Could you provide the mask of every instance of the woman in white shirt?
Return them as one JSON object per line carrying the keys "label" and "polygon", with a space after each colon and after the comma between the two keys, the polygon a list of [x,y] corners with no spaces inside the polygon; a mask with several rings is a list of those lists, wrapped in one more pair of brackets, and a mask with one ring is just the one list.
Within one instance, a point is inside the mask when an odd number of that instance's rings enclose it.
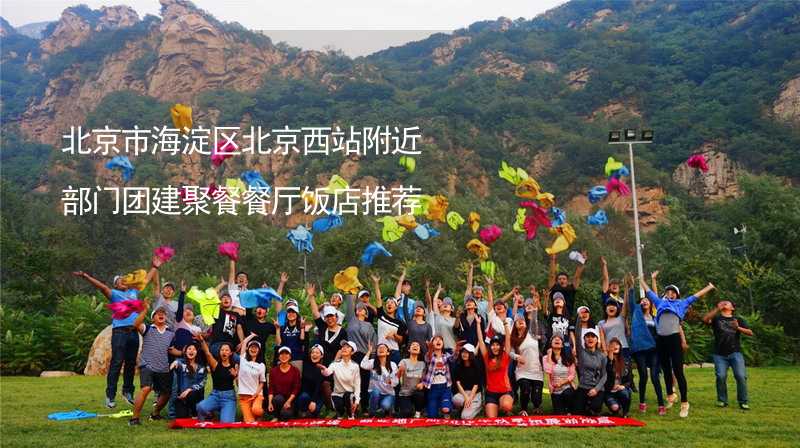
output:
{"label": "woman in white shirt", "polygon": [[257,340],[252,340],[257,336],[252,333],[243,341],[240,356],[239,370],[238,379],[238,397],[243,419],[245,423],[251,423],[262,417],[264,413],[263,406],[264,397],[263,392],[264,385],[266,381],[265,375],[266,371],[266,367],[260,360],[262,359],[260,355],[261,345]]}
{"label": "woman in white shirt", "polygon": [[511,337],[511,343],[512,349],[511,358],[516,361],[515,377],[520,391],[520,398],[521,408],[520,415],[527,416],[527,411],[529,400],[533,405],[532,413],[537,415],[542,413],[542,396],[544,381],[544,374],[540,358],[538,341],[528,331],[526,320],[524,316],[518,315],[515,319]]}
{"label": "woman in white shirt", "polygon": [[370,345],[366,354],[360,364],[361,369],[365,370],[370,372],[369,395],[369,413],[371,417],[378,417],[391,416],[393,412],[395,399],[395,387],[399,384],[398,369],[397,365],[389,359],[389,347],[384,343],[379,343],[376,350],[376,356],[374,359],[370,358],[372,351],[372,346]]}
{"label": "woman in white shirt", "polygon": [[334,376],[334,387],[332,395],[333,404],[337,414],[337,418],[345,417],[352,418],[355,416],[360,400],[360,385],[361,381],[359,364],[352,360],[352,355],[357,349],[356,345],[353,341],[342,340],[340,349],[337,353],[334,362],[323,371],[324,376]]}

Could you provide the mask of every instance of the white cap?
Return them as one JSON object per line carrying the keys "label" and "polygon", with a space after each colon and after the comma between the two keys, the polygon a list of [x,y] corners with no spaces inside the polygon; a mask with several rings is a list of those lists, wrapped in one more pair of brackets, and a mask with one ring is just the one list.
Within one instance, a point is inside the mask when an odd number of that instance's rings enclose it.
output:
{"label": "white cap", "polygon": [[350,346],[351,347],[353,352],[356,352],[357,350],[357,346],[354,342],[346,340],[342,340],[340,344],[342,347],[346,345]]}
{"label": "white cap", "polygon": [[292,351],[290,347],[286,346],[281,346],[278,350],[278,354],[285,352],[289,353],[291,356],[292,352]]}
{"label": "white cap", "polygon": [[337,315],[337,311],[335,307],[328,305],[329,306],[324,306],[322,312],[323,317],[326,317],[330,315]]}
{"label": "white cap", "polygon": [[362,290],[358,292],[357,297],[357,298],[361,299],[360,298],[366,295],[370,295],[370,292],[367,290]]}
{"label": "white cap", "polygon": [[319,344],[314,344],[316,345],[313,345],[309,351],[309,352],[315,350],[313,349],[318,349],[323,356],[324,354],[324,350],[323,346]]}
{"label": "white cap", "polygon": [[568,256],[570,260],[571,260],[583,265],[586,261],[585,257],[579,252],[577,251],[571,251]]}
{"label": "white cap", "polygon": [[590,312],[590,311],[589,307],[585,306],[580,306],[579,308],[578,306],[577,312],[579,313],[583,310]]}
{"label": "white cap", "polygon": [[476,349],[474,345],[469,343],[467,343],[463,345],[461,349],[464,350],[468,351],[470,353],[474,354],[476,353]]}
{"label": "white cap", "polygon": [[583,335],[584,338],[588,336],[589,335],[593,335],[598,338],[599,338],[599,334],[597,330],[594,328],[590,327],[585,329]]}

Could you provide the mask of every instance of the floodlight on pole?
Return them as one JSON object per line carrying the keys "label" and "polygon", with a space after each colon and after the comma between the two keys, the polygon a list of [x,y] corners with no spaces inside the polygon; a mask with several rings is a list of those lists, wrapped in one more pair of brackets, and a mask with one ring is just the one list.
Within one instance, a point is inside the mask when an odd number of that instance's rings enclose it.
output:
{"label": "floodlight on pole", "polygon": [[[643,130],[641,134],[641,139],[637,140],[637,129],[626,129],[623,131],[609,131],[609,144],[627,144],[629,149],[630,169],[631,187],[634,217],[635,238],[637,262],[637,271],[639,279],[644,279],[643,274],[643,263],[641,249],[642,249],[640,231],[637,194],[635,176],[633,145],[638,143],[643,144],[648,144],[653,142],[654,130]],[[624,136],[624,142],[612,137]],[[644,297],[644,291],[640,286],[640,297]]]}

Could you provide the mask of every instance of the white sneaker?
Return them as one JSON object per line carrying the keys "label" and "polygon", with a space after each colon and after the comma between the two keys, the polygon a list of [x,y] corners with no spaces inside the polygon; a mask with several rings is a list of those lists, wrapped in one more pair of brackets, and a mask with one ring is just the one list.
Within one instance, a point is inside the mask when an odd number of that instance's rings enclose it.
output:
{"label": "white sneaker", "polygon": [[415,412],[414,417],[415,418],[421,418],[421,412]]}
{"label": "white sneaker", "polygon": [[689,410],[690,406],[688,402],[683,402],[685,403],[681,403],[681,408],[679,414],[680,418],[687,418],[689,414]]}

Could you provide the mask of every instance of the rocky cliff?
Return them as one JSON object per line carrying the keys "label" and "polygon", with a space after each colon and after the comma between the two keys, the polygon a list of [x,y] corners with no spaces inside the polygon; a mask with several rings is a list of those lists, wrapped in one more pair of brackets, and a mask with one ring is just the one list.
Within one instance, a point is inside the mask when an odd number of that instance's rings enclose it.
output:
{"label": "rocky cliff", "polygon": [[720,151],[720,144],[716,142],[707,142],[700,147],[694,152],[702,154],[706,157],[709,169],[706,173],[682,163],[677,167],[672,176],[673,180],[688,191],[692,195],[700,197],[708,201],[718,201],[735,197],[741,194],[737,178],[742,174],[742,167],[730,159],[726,153]]}

